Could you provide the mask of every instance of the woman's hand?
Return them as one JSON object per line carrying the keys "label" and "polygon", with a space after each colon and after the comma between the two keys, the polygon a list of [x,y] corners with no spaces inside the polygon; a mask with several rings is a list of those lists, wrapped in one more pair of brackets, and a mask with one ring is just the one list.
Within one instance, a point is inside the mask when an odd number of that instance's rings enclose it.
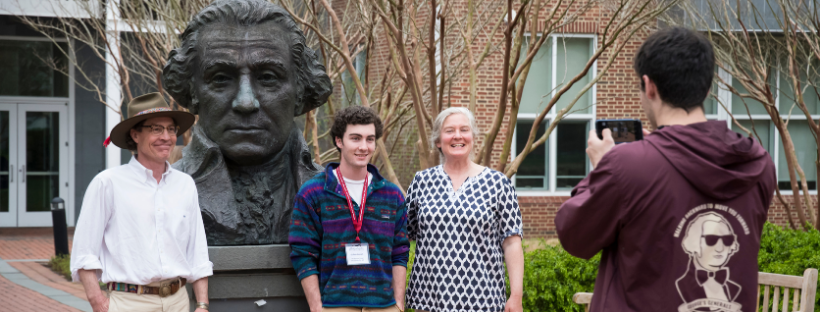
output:
{"label": "woman's hand", "polygon": [[509,298],[506,303],[504,312],[523,312],[522,296],[513,294]]}

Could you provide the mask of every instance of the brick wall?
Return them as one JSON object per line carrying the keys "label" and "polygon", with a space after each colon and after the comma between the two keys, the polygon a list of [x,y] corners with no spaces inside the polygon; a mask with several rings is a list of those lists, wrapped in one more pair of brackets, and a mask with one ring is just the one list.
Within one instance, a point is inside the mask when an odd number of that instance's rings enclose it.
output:
{"label": "brick wall", "polygon": [[[784,207],[779,200],[775,197],[773,201],[772,205],[769,210],[768,219],[771,222],[778,225],[787,227],[789,226],[788,215]],[[792,207],[792,217],[795,225],[799,227],[799,220],[796,211]],[[812,195],[811,197],[815,208],[818,199],[817,195]],[[785,195],[783,196],[787,203],[791,203],[793,198],[792,196],[787,196]],[[807,220],[809,217],[808,212],[805,212]],[[815,209],[815,213],[817,212]]]}
{"label": "brick wall", "polygon": [[527,238],[534,238],[538,237],[549,238],[553,238],[557,237],[555,230],[554,218],[561,204],[570,198],[566,196],[542,197],[518,197],[518,199],[523,219],[525,236]]}

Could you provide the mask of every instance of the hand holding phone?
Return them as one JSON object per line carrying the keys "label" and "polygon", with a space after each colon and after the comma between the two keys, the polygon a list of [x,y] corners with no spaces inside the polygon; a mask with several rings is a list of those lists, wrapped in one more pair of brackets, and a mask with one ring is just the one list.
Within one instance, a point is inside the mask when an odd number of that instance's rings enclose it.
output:
{"label": "hand holding phone", "polygon": [[632,119],[606,119],[602,120],[597,120],[595,124],[595,129],[599,139],[603,140],[602,130],[606,128],[610,129],[615,144],[625,143],[643,139],[643,134],[641,122],[640,120]]}

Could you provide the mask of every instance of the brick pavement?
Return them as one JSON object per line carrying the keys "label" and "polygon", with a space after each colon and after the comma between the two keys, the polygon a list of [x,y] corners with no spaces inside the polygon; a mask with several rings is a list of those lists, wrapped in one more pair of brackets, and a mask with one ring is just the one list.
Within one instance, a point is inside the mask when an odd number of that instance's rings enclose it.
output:
{"label": "brick pavement", "polygon": [[[0,257],[4,260],[35,259],[50,259],[54,254],[54,250],[53,233],[51,228],[0,228]],[[72,245],[73,228],[69,228],[69,251]]]}
{"label": "brick pavement", "polygon": [[12,282],[1,276],[0,277],[0,304],[0,311],[5,312],[41,312],[45,311],[64,312],[79,312],[79,310],[62,304],[41,294]]}
{"label": "brick pavement", "polygon": [[[6,261],[11,260],[8,264],[30,279],[38,283],[67,293],[83,300],[87,300],[82,286],[78,283],[72,283],[64,277],[54,272],[42,262],[32,261],[12,261],[21,260],[50,259],[54,254],[53,232],[51,228],[11,228],[7,229],[0,229],[0,258]],[[0,275],[0,312],[39,312],[43,311],[76,312],[81,310],[68,306],[35,291],[17,284]],[[69,229],[69,247],[71,244],[73,229]]]}

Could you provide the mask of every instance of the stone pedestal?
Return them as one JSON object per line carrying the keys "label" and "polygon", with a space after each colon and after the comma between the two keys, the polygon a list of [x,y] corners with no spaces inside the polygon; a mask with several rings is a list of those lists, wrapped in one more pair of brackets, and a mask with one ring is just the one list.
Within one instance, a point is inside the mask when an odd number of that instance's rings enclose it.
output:
{"label": "stone pedestal", "polygon": [[[309,310],[302,288],[289,259],[290,247],[285,244],[268,245],[222,246],[209,247],[209,257],[214,265],[214,275],[209,278],[209,289],[210,311],[218,312],[271,311],[305,312]],[[187,287],[191,300],[191,312],[195,306],[195,297],[190,283]],[[261,306],[254,303],[260,299],[267,302]]]}

